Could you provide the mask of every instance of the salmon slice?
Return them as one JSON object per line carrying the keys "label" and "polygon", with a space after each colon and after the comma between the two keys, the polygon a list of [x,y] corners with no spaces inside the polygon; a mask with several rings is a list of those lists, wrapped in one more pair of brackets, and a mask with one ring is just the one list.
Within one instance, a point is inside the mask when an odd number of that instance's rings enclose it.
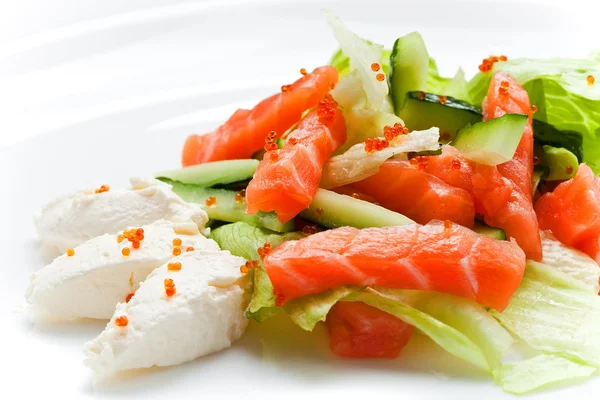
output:
{"label": "salmon slice", "polygon": [[184,145],[182,157],[182,165],[186,166],[220,160],[241,159],[249,158],[264,146],[265,140],[270,131],[275,131],[278,137],[298,122],[305,111],[317,106],[318,102],[328,93],[332,85],[338,81],[338,74],[336,68],[329,66],[324,66],[316,69],[311,73],[305,75],[291,85],[286,85],[284,91],[273,95],[262,101],[251,110],[240,109],[231,116],[228,121],[212,133],[201,135],[196,134],[189,136]]}
{"label": "salmon slice", "polygon": [[316,110],[312,111],[301,121],[296,129],[287,136],[285,146],[281,149],[270,151],[265,154],[246,190],[247,212],[252,214],[261,211],[267,212],[274,211],[282,222],[289,221],[305,208],[309,206],[318,188],[324,164],[331,154],[346,141],[346,127],[344,119],[336,103],[331,96],[327,95],[319,104]]}
{"label": "salmon slice", "polygon": [[550,230],[558,240],[565,244],[576,248],[584,252],[599,262],[600,214],[600,180],[587,165],[581,164],[575,177],[559,184],[554,191],[542,195],[536,203],[535,207],[541,230]]}
{"label": "salmon slice", "polygon": [[457,149],[450,145],[444,145],[442,148],[442,155],[422,157],[420,159],[425,161],[420,164],[424,166],[424,171],[439,178],[449,185],[466,190],[470,193],[473,193],[473,188],[472,179],[474,163],[464,158]]}
{"label": "salmon slice", "polygon": [[449,185],[442,180],[426,172],[417,165],[411,165],[410,161],[390,160],[381,165],[378,173],[358,182],[354,183],[350,186],[358,191],[374,197],[378,203],[384,207],[402,214],[419,223],[424,224],[432,220],[448,220],[470,228],[474,225],[475,210],[472,196],[468,191]]}
{"label": "salmon slice", "polygon": [[523,249],[528,258],[537,261],[541,261],[543,256],[539,226],[531,201],[526,196],[512,181],[502,175],[496,167],[476,164],[472,180],[474,185],[474,197],[478,207],[482,212],[485,221],[488,225],[500,228],[504,230],[508,238],[514,238],[519,246]]}
{"label": "salmon slice", "polygon": [[413,326],[408,324],[394,316],[361,302],[338,302],[330,310],[325,321],[330,337],[330,347],[333,353],[341,357],[354,358],[396,358],[408,343],[414,330]]}
{"label": "salmon slice", "polygon": [[514,78],[505,72],[499,71],[492,77],[488,93],[482,104],[483,120],[485,121],[500,117],[508,113],[519,114],[525,114],[529,118],[518,146],[512,160],[498,165],[498,169],[501,174],[517,185],[529,201],[532,201],[533,150],[533,137],[531,104],[527,93]]}
{"label": "salmon slice", "polygon": [[392,288],[434,291],[470,298],[485,306],[501,311],[506,307],[510,298],[521,282],[525,266],[525,255],[515,242],[507,241],[498,241],[456,224],[446,224],[440,221],[435,221],[423,226],[416,224],[379,228],[358,229],[351,227],[344,227],[315,234],[297,241],[289,241],[280,245],[264,259],[264,265],[274,287],[277,304],[282,305],[288,301],[305,295],[319,293],[343,285],[378,286]]}

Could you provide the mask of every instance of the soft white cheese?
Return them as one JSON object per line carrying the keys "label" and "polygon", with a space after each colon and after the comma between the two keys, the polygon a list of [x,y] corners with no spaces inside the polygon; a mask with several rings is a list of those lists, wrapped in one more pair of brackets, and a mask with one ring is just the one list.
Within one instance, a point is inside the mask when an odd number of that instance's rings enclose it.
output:
{"label": "soft white cheese", "polygon": [[176,222],[194,221],[202,230],[208,219],[207,214],[196,204],[187,203],[171,190],[171,186],[155,179],[143,179],[131,178],[131,189],[113,189],[97,194],[93,190],[81,191],[55,199],[46,205],[33,217],[38,235],[43,244],[54,247],[63,252],[97,236],[107,233],[115,233],[128,227],[146,225],[161,219]]}
{"label": "soft white cheese", "polygon": [[[180,261],[183,267],[178,271],[169,271],[165,264],[148,276],[129,303],[119,303],[111,320],[101,334],[85,346],[86,364],[99,376],[106,376],[122,370],[179,364],[228,347],[244,333],[248,321],[243,314],[247,303],[246,280],[240,271],[240,266],[246,262],[243,258],[231,255],[228,251],[195,251],[178,256],[171,261]],[[164,282],[168,277],[174,281],[176,292],[171,298],[165,294]],[[128,317],[128,325],[121,327],[116,325],[115,319],[122,316]]]}
{"label": "soft white cheese", "polygon": [[[173,257],[173,239],[177,237],[182,240],[181,248],[184,253],[189,246],[195,249],[220,250],[216,242],[201,235],[195,222],[175,223],[161,220],[144,226],[144,237],[138,250],[133,248],[127,238],[118,244],[117,238],[118,234],[106,234],[90,240],[74,248],[75,253],[72,257],[64,254],[33,275],[26,297],[32,319],[47,318],[72,319],[84,317],[102,319],[110,319],[117,303],[124,301],[129,294],[136,291],[140,283],[155,269]],[[125,246],[131,249],[129,256],[124,256],[121,251]]]}

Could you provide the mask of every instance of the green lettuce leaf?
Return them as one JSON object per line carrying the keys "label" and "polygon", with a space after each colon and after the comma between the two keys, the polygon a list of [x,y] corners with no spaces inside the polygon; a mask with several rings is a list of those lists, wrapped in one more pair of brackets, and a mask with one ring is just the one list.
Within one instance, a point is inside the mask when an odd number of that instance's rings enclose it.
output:
{"label": "green lettuce leaf", "polygon": [[484,352],[475,342],[462,332],[415,308],[400,299],[400,296],[390,296],[379,292],[373,289],[366,289],[364,292],[354,293],[344,300],[351,301],[360,301],[393,315],[420,330],[448,352],[486,371],[491,371],[491,367],[486,357]]}
{"label": "green lettuce leaf", "polygon": [[523,394],[547,385],[553,383],[589,377],[596,369],[592,367],[586,366],[569,360],[565,358],[553,355],[542,354],[527,360],[515,363],[506,364],[500,367],[496,368],[493,372],[494,377],[498,383],[507,392],[515,394]]}
{"label": "green lettuce leaf", "polygon": [[522,283],[513,296],[508,306],[502,313],[490,311],[507,329],[536,350],[567,358],[589,366],[600,367],[600,297],[590,291],[589,286],[556,269],[536,262],[528,261]]}
{"label": "green lettuce leaf", "polygon": [[453,97],[464,101],[471,102],[467,81],[465,78],[464,72],[460,67],[459,69],[453,78],[442,77],[439,73],[437,65],[434,59],[430,57],[426,87],[425,92]]}
{"label": "green lettuce leaf", "polygon": [[542,244],[543,256],[542,263],[575,279],[586,286],[581,288],[586,289],[593,294],[597,294],[600,290],[599,279],[600,281],[600,269],[595,261],[585,253],[567,246],[563,244],[552,236],[549,232],[542,232]]}
{"label": "green lettuce leaf", "polygon": [[325,321],[327,314],[333,305],[350,294],[360,290],[360,288],[346,286],[342,286],[319,294],[306,296],[290,301],[284,306],[285,312],[289,315],[293,322],[303,329],[311,332],[319,321]]}
{"label": "green lettuce leaf", "polygon": [[[532,104],[536,105],[538,109],[535,118],[548,123],[560,130],[577,132],[583,136],[583,159],[596,173],[600,173],[600,87],[598,83],[591,85],[587,83],[587,76],[591,75],[596,77],[600,77],[600,60],[597,53],[593,53],[588,59],[550,59],[544,60],[518,59],[495,63],[493,71],[505,71],[510,74],[527,90]],[[486,94],[492,73],[478,73],[468,84],[470,97],[479,105]]]}
{"label": "green lettuce leaf", "polygon": [[[285,241],[290,240],[296,240],[305,236],[301,233],[297,232],[293,232],[282,234],[276,233],[242,222],[236,222],[236,223],[225,225],[215,229],[211,232],[210,237],[218,243],[221,249],[230,251],[233,254],[244,258],[248,260],[260,260],[257,250],[266,243],[270,243],[274,248]],[[253,294],[246,312],[246,316],[261,322],[271,317],[280,312],[280,308],[276,306],[273,291],[273,287],[271,282],[261,263],[261,265],[253,270]]]}

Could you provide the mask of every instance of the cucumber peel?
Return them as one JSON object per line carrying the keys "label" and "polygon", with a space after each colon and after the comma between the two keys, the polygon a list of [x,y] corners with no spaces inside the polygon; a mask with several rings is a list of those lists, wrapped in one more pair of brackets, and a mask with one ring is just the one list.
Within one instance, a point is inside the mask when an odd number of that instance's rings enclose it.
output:
{"label": "cucumber peel", "polygon": [[256,169],[259,164],[259,160],[247,159],[242,159],[238,160],[234,160],[218,161],[195,165],[178,169],[160,172],[154,176],[157,178],[166,178],[172,181],[176,181],[187,184],[192,184],[204,187],[211,187],[217,185],[224,185],[236,182],[248,180],[252,178]]}

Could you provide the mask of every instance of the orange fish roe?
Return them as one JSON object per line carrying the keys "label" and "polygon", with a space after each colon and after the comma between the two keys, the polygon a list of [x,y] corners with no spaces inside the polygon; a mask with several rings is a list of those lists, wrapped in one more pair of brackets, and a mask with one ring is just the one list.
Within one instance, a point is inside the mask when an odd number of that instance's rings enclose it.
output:
{"label": "orange fish roe", "polygon": [[277,149],[276,138],[277,140],[277,133],[274,131],[272,131],[266,136],[265,141],[265,145],[264,147],[265,151],[272,151]]}
{"label": "orange fish roe", "polygon": [[180,238],[175,238],[172,240],[172,244],[175,246],[181,246],[182,244],[182,242]]}
{"label": "orange fish roe", "polygon": [[424,100],[426,97],[426,93],[422,91],[421,91],[417,94],[417,98],[420,100]]}
{"label": "orange fish roe", "polygon": [[316,213],[318,216],[322,216],[324,214],[324,210],[322,208],[318,208],[316,209]]}
{"label": "orange fish roe", "polygon": [[305,68],[301,68],[300,71],[301,74],[303,75],[307,75],[307,72]]}
{"label": "orange fish roe", "polygon": [[[132,229],[123,231],[123,233],[117,237],[117,242],[120,243],[126,238],[130,243],[140,242],[145,239],[144,238],[144,230],[141,228],[134,228]],[[135,248],[139,248],[139,245]]]}
{"label": "orange fish roe", "polygon": [[272,245],[271,244],[267,242],[262,247],[257,249],[257,252],[261,260],[263,260],[269,253],[272,249]]}
{"label": "orange fish roe", "polygon": [[212,205],[216,204],[216,197],[214,196],[209,196],[206,200],[205,202],[206,206],[214,206]]}
{"label": "orange fish roe", "polygon": [[331,90],[335,89],[336,83],[332,82],[329,84],[329,89]]}
{"label": "orange fish roe", "polygon": [[385,75],[382,73],[378,73],[376,76],[376,80],[380,82],[384,81],[385,79]]}
{"label": "orange fish roe", "polygon": [[126,247],[122,249],[122,252],[121,250],[123,256],[129,256],[130,254],[130,250],[131,252],[130,248]]}
{"label": "orange fish roe", "polygon": [[70,248],[69,249],[68,248],[66,252],[67,256],[69,256],[70,257],[74,255],[75,253],[74,249]]}
{"label": "orange fish roe", "polygon": [[240,272],[244,274],[248,272],[249,270],[253,268],[257,268],[260,264],[258,260],[250,260],[252,261],[247,261],[245,264],[240,267]]}
{"label": "orange fish roe", "polygon": [[316,233],[317,231],[316,225],[306,225],[302,230],[303,233],[307,235],[311,235]]}
{"label": "orange fish roe", "polygon": [[532,105],[531,107],[531,111],[532,113],[536,113],[538,111],[538,107],[536,105]]}
{"label": "orange fish roe", "polygon": [[383,138],[369,138],[365,140],[365,151],[370,154],[376,151],[380,151],[388,147],[389,147],[389,143],[387,139]]}
{"label": "orange fish roe", "polygon": [[376,63],[372,63],[371,66],[371,70],[375,72],[379,71],[380,69],[380,64]]}
{"label": "orange fish roe", "polygon": [[139,249],[140,247],[140,241],[136,240],[135,239],[132,243],[132,247],[135,249]]}
{"label": "orange fish roe", "polygon": [[117,240],[118,243],[121,243],[124,239],[125,237],[122,235],[118,235]]}
{"label": "orange fish roe", "polygon": [[461,161],[456,158],[454,158],[452,162],[452,168],[456,170],[460,170],[461,168]]}
{"label": "orange fish roe", "polygon": [[178,256],[180,255],[182,251],[180,247],[174,247],[172,253],[174,256]]}
{"label": "orange fish roe", "polygon": [[317,114],[319,118],[322,122],[324,121],[328,121],[332,119],[335,113],[335,109],[337,108],[338,104],[333,98],[330,94],[327,94],[324,99],[319,102],[317,109]]}
{"label": "orange fish roe", "polygon": [[97,194],[109,191],[110,189],[111,188],[107,185],[101,185],[101,187],[95,190],[96,195]]}
{"label": "orange fish roe", "polygon": [[447,96],[443,95],[439,96],[439,103],[443,105],[445,104],[447,100]]}
{"label": "orange fish roe", "polygon": [[352,194],[351,196],[356,199],[359,199],[360,197],[358,193],[352,193]]}
{"label": "orange fish roe", "polygon": [[539,165],[541,161],[539,157],[535,156],[533,158],[533,165]]}
{"label": "orange fish roe", "polygon": [[187,246],[186,252],[189,252],[194,251],[194,247],[190,247],[192,246],[188,247]]}
{"label": "orange fish roe", "polygon": [[508,60],[508,58],[504,55],[500,55],[502,56],[491,56],[486,59],[485,58],[479,66],[480,67],[478,67],[481,72],[488,72],[492,70],[495,63],[501,61],[499,62],[504,62]]}
{"label": "orange fish roe", "polygon": [[177,271],[181,270],[182,266],[183,265],[179,262],[169,262],[167,266],[169,271]]}
{"label": "orange fish roe", "polygon": [[290,84],[281,86],[281,91],[284,92],[288,92],[292,90],[292,85],[288,85]]}
{"label": "orange fish roe", "polygon": [[293,137],[291,137],[287,140],[287,144],[290,144],[288,145],[293,146],[297,144],[297,139]]}
{"label": "orange fish roe", "polygon": [[164,282],[164,286],[166,295],[169,297],[173,296],[176,292],[174,281],[171,279],[165,279]]}
{"label": "orange fish roe", "polygon": [[416,156],[410,159],[410,163],[413,167],[417,167],[420,169],[424,169],[427,167],[429,159],[427,156]]}
{"label": "orange fish roe", "polygon": [[279,156],[277,152],[273,151],[269,153],[269,158],[271,162],[276,162],[279,158]]}
{"label": "orange fish roe", "polygon": [[573,172],[573,167],[571,166],[567,166],[565,169],[566,174],[571,175]]}
{"label": "orange fish roe", "polygon": [[594,85],[595,81],[595,77],[591,75],[588,75],[586,79],[589,86],[590,84],[590,86]]}
{"label": "orange fish roe", "polygon": [[444,223],[444,228],[445,232],[449,232],[451,230],[453,222],[449,220],[445,220]]}
{"label": "orange fish roe", "polygon": [[134,294],[135,293],[129,293],[126,297],[125,302],[128,303],[129,303],[129,301],[133,298]]}
{"label": "orange fish roe", "polygon": [[396,137],[401,135],[404,134],[408,134],[409,130],[401,124],[399,123],[395,123],[394,126],[385,125],[383,130],[385,139],[389,141],[390,141]]}
{"label": "orange fish roe", "polygon": [[236,192],[235,199],[236,203],[242,203],[245,199],[246,194],[246,190],[244,189],[242,189],[242,190],[237,193]]}
{"label": "orange fish roe", "polygon": [[128,318],[125,316],[120,316],[115,319],[115,324],[120,327],[124,327],[128,325]]}
{"label": "orange fish roe", "polygon": [[500,96],[504,97],[508,96],[509,92],[508,90],[509,88],[509,82],[507,81],[502,81],[500,86],[499,91]]}

